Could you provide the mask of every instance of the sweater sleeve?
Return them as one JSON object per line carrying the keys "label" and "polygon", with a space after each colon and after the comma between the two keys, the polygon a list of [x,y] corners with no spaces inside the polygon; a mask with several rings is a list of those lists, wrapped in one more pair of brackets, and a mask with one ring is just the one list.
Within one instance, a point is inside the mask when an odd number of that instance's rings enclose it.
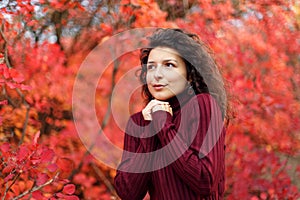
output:
{"label": "sweater sleeve", "polygon": [[[218,184],[224,171],[224,144],[225,132],[223,126],[222,114],[215,100],[209,94],[201,94],[197,96],[197,100],[190,100],[182,110],[181,118],[179,128],[176,128],[172,120],[172,116],[164,111],[157,111],[152,115],[154,128],[158,133],[158,137],[161,143],[166,148],[162,155],[164,160],[175,160],[171,165],[171,166],[181,179],[185,183],[191,187],[194,191],[202,196],[208,196],[212,194],[212,192],[217,192]],[[167,120],[160,120],[163,118]]]}
{"label": "sweater sleeve", "polygon": [[[116,175],[114,181],[114,185],[117,192],[119,196],[122,200],[139,200],[143,199],[147,192],[149,183],[151,176],[150,170],[149,170],[153,159],[148,157],[150,156],[146,153],[153,151],[157,142],[154,137],[143,138],[147,133],[144,128],[136,124],[132,118],[127,122],[127,127],[125,132],[124,145],[124,149],[121,162],[118,167]],[[141,138],[134,137],[140,135]]]}

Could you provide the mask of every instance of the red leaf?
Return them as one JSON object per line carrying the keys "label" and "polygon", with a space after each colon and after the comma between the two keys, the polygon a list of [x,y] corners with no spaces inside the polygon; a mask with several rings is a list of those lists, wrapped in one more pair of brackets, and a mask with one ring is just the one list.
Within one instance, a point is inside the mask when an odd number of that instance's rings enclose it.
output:
{"label": "red leaf", "polygon": [[56,196],[60,198],[65,198],[63,197],[67,196],[61,193],[57,193]]}
{"label": "red leaf", "polygon": [[3,64],[1,68],[3,69],[3,75],[5,79],[9,79],[10,78],[10,74],[8,68],[4,65]]}
{"label": "red leaf", "polygon": [[65,185],[63,189],[63,193],[71,195],[74,194],[75,190],[76,190],[76,186],[73,184],[69,184]]}
{"label": "red leaf", "polygon": [[20,85],[15,83],[10,82],[6,82],[7,86],[12,89],[14,89],[18,87]]}
{"label": "red leaf", "polygon": [[6,182],[12,179],[13,179],[14,175],[15,174],[10,174],[4,178],[4,182]]}
{"label": "red leaf", "polygon": [[300,167],[299,165],[296,169],[296,172],[300,174]]}
{"label": "red leaf", "polygon": [[32,156],[30,159],[31,163],[34,165],[38,165],[41,161],[39,157],[37,156]]}
{"label": "red leaf", "polygon": [[68,196],[70,195],[66,195],[62,193],[57,193],[56,196],[60,198],[58,199],[69,200],[78,200],[80,199],[76,196],[74,195]]}
{"label": "red leaf", "polygon": [[1,152],[5,153],[9,151],[10,149],[10,144],[9,143],[5,143],[1,145],[0,148]]}
{"label": "red leaf", "polygon": [[21,84],[20,87],[21,90],[32,90],[32,87],[28,85]]}
{"label": "red leaf", "polygon": [[43,199],[45,198],[42,193],[42,192],[38,190],[39,191],[36,191],[32,193],[32,197],[35,199],[40,199],[38,200]]}
{"label": "red leaf", "polygon": [[43,151],[41,156],[42,162],[51,162],[53,159],[55,155],[54,151],[50,149],[46,149],[48,150]]}
{"label": "red leaf", "polygon": [[8,100],[2,100],[1,102],[0,100],[0,105],[7,105],[8,104]]}
{"label": "red leaf", "polygon": [[70,180],[68,179],[60,179],[60,183],[63,184],[70,183]]}
{"label": "red leaf", "polygon": [[13,68],[12,67],[9,71],[11,77],[15,82],[20,83],[24,81],[24,76],[19,72],[15,69]]}
{"label": "red leaf", "polygon": [[70,160],[66,158],[60,158],[59,160],[58,158],[57,164],[58,166],[62,171],[69,172],[73,169],[73,162]]}
{"label": "red leaf", "polygon": [[20,146],[17,156],[18,160],[21,160],[19,161],[26,159],[24,158],[28,157],[29,153],[28,147],[24,146]]}
{"label": "red leaf", "polygon": [[49,176],[47,174],[43,173],[38,173],[36,181],[37,185],[41,185],[47,182],[49,178]]}
{"label": "red leaf", "polygon": [[65,200],[79,200],[79,198],[77,196],[73,195],[69,196],[65,196],[65,198],[64,196]]}
{"label": "red leaf", "polygon": [[51,172],[55,172],[58,168],[58,166],[54,163],[49,165],[48,164],[47,169]]}

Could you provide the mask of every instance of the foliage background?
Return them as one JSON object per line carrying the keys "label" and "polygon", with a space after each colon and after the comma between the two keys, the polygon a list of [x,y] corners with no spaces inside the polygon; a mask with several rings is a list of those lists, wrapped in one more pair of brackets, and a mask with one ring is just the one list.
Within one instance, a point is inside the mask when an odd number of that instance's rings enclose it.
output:
{"label": "foliage background", "polygon": [[[108,199],[117,198],[112,184],[115,170],[104,165],[92,157],[79,138],[74,125],[72,113],[72,89],[77,71],[85,57],[96,46],[119,32],[139,27],[179,27],[198,34],[213,50],[227,84],[234,116],[228,128],[227,140],[226,175],[226,199],[300,199],[300,157],[300,64],[299,32],[300,26],[300,4],[294,0],[264,0],[260,1],[242,0],[188,0],[176,1],[146,0],[97,1],[85,0],[76,1],[68,0],[12,0],[0,2],[0,88],[0,153],[1,157],[0,174],[0,199]],[[115,145],[122,147],[122,134],[114,122],[109,109],[111,92],[114,85],[127,70],[138,64],[136,51],[118,59],[117,67],[110,66],[99,82],[96,93],[96,102],[97,114],[105,134]],[[137,93],[131,100],[138,104],[133,110],[142,107]]]}

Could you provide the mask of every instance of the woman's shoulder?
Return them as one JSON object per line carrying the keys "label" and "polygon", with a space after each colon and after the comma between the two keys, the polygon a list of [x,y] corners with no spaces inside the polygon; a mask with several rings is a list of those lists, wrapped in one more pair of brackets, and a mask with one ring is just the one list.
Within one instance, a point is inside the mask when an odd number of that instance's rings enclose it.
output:
{"label": "woman's shoulder", "polygon": [[215,102],[215,100],[214,98],[211,94],[207,93],[199,93],[201,94],[197,94],[190,99],[188,103],[191,105],[192,104],[203,106],[204,105],[209,105],[213,102]]}
{"label": "woman's shoulder", "polygon": [[193,110],[196,112],[202,110],[208,112],[212,109],[214,110],[218,110],[220,109],[217,102],[213,96],[211,94],[207,93],[201,93],[192,97],[187,104],[187,109],[193,112]]}
{"label": "woman's shoulder", "polygon": [[200,98],[200,100],[203,99],[208,99],[213,98],[211,94],[207,93],[202,93],[195,95],[199,101]]}

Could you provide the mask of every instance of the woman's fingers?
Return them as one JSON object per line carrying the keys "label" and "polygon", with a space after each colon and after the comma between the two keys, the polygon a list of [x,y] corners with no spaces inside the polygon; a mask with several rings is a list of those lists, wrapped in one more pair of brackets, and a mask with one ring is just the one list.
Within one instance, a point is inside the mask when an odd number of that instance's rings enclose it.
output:
{"label": "woman's fingers", "polygon": [[167,102],[162,101],[154,99],[155,100],[151,100],[142,111],[143,116],[145,120],[152,120],[152,112],[154,112],[160,110],[166,111],[173,115],[172,109],[169,103]]}
{"label": "woman's fingers", "polygon": [[152,109],[152,113],[153,112],[160,110],[166,111],[170,113],[172,116],[173,114],[172,109],[169,103],[167,102],[160,101],[156,100],[158,101],[157,104],[154,105]]}
{"label": "woman's fingers", "polygon": [[151,100],[142,111],[143,116],[145,120],[152,120],[152,115],[151,115],[153,107],[159,104],[160,103],[156,100]]}

